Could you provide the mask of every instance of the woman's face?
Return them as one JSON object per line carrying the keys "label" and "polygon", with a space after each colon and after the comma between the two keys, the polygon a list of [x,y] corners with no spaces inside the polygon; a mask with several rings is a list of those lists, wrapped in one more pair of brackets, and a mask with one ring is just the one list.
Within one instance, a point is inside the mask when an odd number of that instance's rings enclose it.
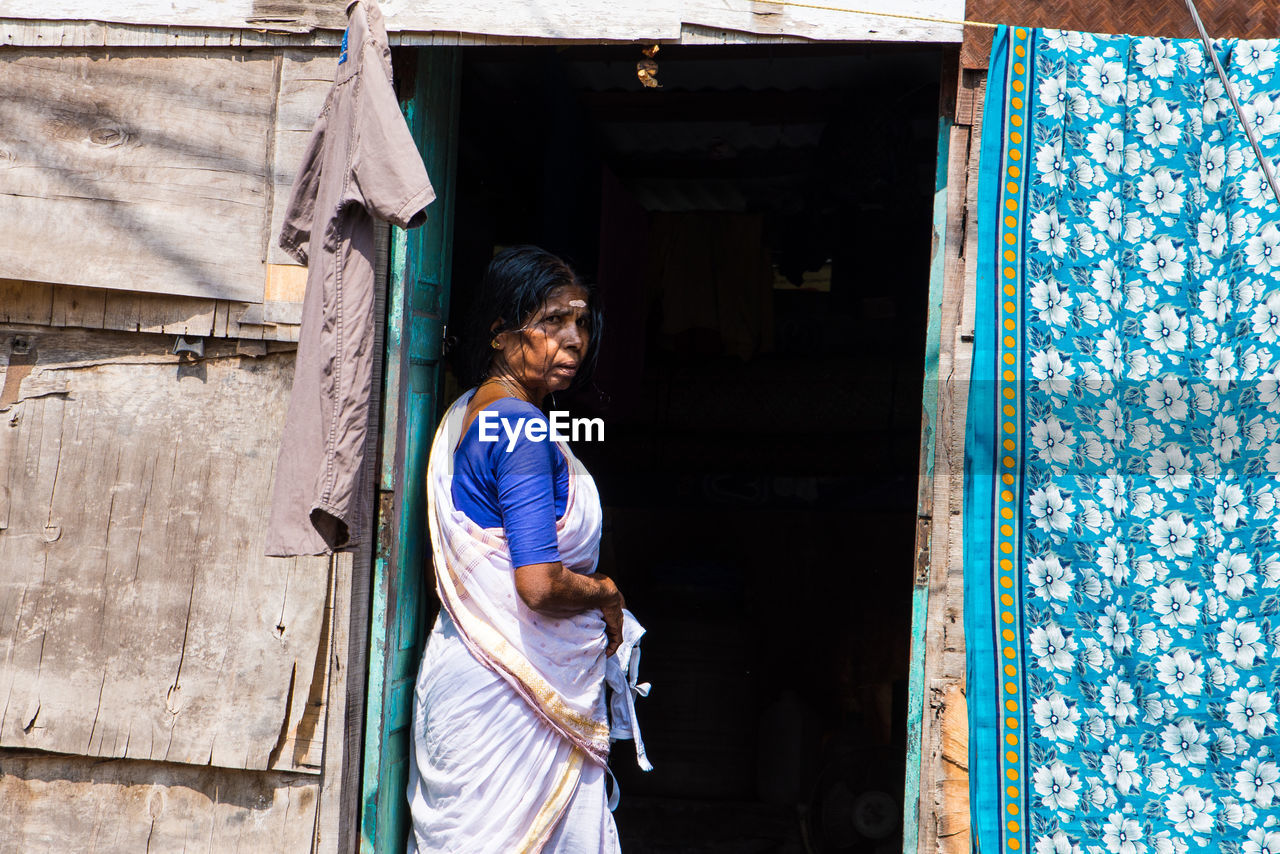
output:
{"label": "woman's face", "polygon": [[511,376],[530,392],[531,398],[536,404],[549,393],[565,389],[571,384],[586,353],[591,332],[586,289],[575,285],[566,285],[553,289],[542,306],[521,329],[497,334],[501,355]]}

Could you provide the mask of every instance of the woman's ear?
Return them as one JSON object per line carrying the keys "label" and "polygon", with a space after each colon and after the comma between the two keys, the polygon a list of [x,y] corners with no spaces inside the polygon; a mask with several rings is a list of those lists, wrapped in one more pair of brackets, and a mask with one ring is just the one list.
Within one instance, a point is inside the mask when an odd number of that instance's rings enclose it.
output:
{"label": "woman's ear", "polygon": [[491,337],[490,345],[493,350],[501,349],[501,345],[498,340],[497,336],[500,329],[504,322],[503,318],[497,318],[490,327]]}

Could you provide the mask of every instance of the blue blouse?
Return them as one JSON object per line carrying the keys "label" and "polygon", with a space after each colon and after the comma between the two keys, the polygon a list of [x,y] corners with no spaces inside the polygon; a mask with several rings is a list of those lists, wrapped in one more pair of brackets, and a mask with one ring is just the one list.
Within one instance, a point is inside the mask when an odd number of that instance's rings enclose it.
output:
{"label": "blue blouse", "polygon": [[[455,452],[451,493],[454,505],[479,527],[504,527],[514,567],[560,561],[555,522],[564,515],[567,504],[569,469],[565,456],[548,437],[550,424],[538,406],[513,398],[502,398],[486,406],[473,421]],[[525,427],[531,422],[542,422],[541,441],[528,438]]]}

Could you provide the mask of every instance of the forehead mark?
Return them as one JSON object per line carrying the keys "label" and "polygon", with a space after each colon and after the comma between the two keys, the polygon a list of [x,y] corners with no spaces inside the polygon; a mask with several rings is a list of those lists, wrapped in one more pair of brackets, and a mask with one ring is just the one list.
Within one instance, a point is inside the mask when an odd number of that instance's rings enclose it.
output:
{"label": "forehead mark", "polygon": [[586,308],[587,304],[586,301],[579,299],[571,299],[568,304],[572,307]]}

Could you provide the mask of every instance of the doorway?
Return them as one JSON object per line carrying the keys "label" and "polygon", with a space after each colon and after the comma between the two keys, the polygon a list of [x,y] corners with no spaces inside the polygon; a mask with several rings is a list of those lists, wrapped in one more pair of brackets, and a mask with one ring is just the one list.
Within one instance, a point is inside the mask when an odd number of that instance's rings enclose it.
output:
{"label": "doorway", "polygon": [[[640,47],[488,47],[463,50],[453,229],[450,328],[461,328],[476,282],[497,247],[530,242],[560,254],[600,289],[605,308],[604,343],[594,385],[555,407],[605,420],[605,441],[574,447],[599,484],[606,518],[601,561],[647,629],[641,674],[654,690],[637,708],[654,772],[639,773],[627,741],[616,744],[612,764],[623,793],[616,820],[626,852],[883,852],[900,851],[915,515],[936,155],[940,51],[896,46],[663,47],[657,56],[659,88],[644,88],[636,75]],[[443,401],[462,391],[446,372]]]}

